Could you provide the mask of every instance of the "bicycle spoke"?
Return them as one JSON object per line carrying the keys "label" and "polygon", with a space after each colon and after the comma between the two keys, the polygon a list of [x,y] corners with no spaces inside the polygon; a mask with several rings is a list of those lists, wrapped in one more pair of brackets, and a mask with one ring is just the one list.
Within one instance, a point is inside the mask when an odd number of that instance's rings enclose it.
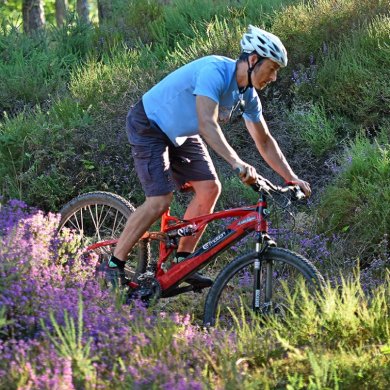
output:
{"label": "bicycle spoke", "polygon": [[[127,219],[134,209],[129,202],[117,195],[105,192],[91,192],[80,196],[72,200],[62,208],[61,213],[60,230],[66,227],[81,235],[81,248],[87,248],[91,245],[100,241],[101,245],[93,250],[98,256],[98,262],[100,265],[106,261],[113,252],[115,243],[108,243],[109,240],[118,238],[126,223]],[[149,244],[142,246],[142,251],[139,245],[134,246],[127,259],[125,273],[131,278],[146,271],[146,267],[148,263],[150,254]],[[86,255],[90,254],[89,250]],[[98,265],[98,273],[100,269]]]}
{"label": "bicycle spoke", "polygon": [[111,236],[114,237],[116,236],[116,232],[118,227],[118,233],[121,230],[124,225],[122,221],[123,221],[124,218],[123,215],[121,217],[119,221],[117,226],[116,226],[119,212],[117,210],[116,212],[112,228],[112,232]]}
{"label": "bicycle spoke", "polygon": [[[235,268],[233,273],[229,273],[228,279],[221,279],[218,286],[218,295],[213,296],[217,303],[214,307],[215,313],[219,312],[218,323],[224,327],[230,327],[239,322],[243,321],[251,323],[257,315],[264,316],[272,315],[285,316],[287,312],[286,308],[291,303],[290,296],[300,297],[301,287],[305,285],[310,293],[314,293],[315,287],[310,276],[306,274],[299,268],[301,259],[288,252],[287,258],[290,262],[272,255],[261,261],[260,265],[256,265],[255,254],[249,254],[243,263]],[[278,250],[283,255],[283,251]]]}
{"label": "bicycle spoke", "polygon": [[67,221],[65,225],[69,228],[74,230],[79,234],[84,237],[86,243],[88,238],[89,242],[97,241],[101,241],[106,239],[117,238],[123,229],[127,220],[126,216],[124,215],[118,210],[110,206],[94,204],[90,205],[86,205],[75,212]]}
{"label": "bicycle spoke", "polygon": [[[102,213],[98,214],[98,205],[95,205],[95,209],[96,225],[96,230],[98,241],[101,241],[102,237],[101,239],[100,224],[101,214]],[[104,207],[103,205],[102,207]]]}
{"label": "bicycle spoke", "polygon": [[95,233],[93,237],[93,238],[97,237],[97,240],[101,242],[101,238],[99,228],[97,213],[97,205],[93,205],[95,206],[95,217],[90,205],[87,206],[87,207],[92,220],[92,222],[95,228]]}
{"label": "bicycle spoke", "polygon": [[77,214],[73,215],[72,218],[76,220],[76,226],[72,221],[72,219],[69,219],[67,222],[71,224],[73,226],[69,226],[69,228],[70,228],[74,227],[75,231],[76,229],[79,234],[81,231],[78,221],[77,216]]}
{"label": "bicycle spoke", "polygon": [[[103,214],[103,211],[105,206],[101,206],[101,211],[99,221],[99,226],[103,226],[111,210],[111,207],[109,207],[109,208],[105,215],[103,219],[101,219]],[[97,208],[98,206],[99,205],[94,206]],[[118,211],[115,212],[118,213]]]}

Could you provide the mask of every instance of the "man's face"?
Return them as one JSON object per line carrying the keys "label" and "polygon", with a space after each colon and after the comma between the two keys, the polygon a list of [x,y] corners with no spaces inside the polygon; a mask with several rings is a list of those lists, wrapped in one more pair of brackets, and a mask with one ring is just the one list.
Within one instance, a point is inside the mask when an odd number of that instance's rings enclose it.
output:
{"label": "man's face", "polygon": [[278,71],[281,67],[277,63],[269,59],[265,59],[260,65],[256,66],[252,73],[252,83],[255,88],[259,90],[263,89],[270,83],[276,80]]}

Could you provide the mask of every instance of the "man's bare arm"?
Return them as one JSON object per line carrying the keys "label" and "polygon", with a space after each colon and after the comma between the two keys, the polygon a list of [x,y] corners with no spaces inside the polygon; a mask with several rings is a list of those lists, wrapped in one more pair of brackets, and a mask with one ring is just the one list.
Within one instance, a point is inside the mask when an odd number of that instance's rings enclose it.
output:
{"label": "man's bare arm", "polygon": [[257,148],[262,156],[269,166],[283,178],[287,182],[296,182],[302,188],[306,195],[310,195],[311,192],[310,185],[306,182],[298,178],[288,163],[278,144],[271,134],[263,117],[260,122],[245,121],[248,130],[255,143]]}
{"label": "man's bare arm", "polygon": [[228,143],[217,121],[218,119],[218,104],[208,97],[202,96],[196,96],[196,103],[200,134],[208,145],[218,154],[228,162],[233,168],[242,161],[234,150]]}
{"label": "man's bare arm", "polygon": [[253,182],[256,176],[256,170],[250,165],[241,160],[237,154],[227,141],[218,123],[218,104],[208,97],[202,96],[196,96],[196,103],[199,127],[200,134],[205,141],[213,150],[230,164],[233,169],[239,168],[243,174],[241,178],[243,182]]}

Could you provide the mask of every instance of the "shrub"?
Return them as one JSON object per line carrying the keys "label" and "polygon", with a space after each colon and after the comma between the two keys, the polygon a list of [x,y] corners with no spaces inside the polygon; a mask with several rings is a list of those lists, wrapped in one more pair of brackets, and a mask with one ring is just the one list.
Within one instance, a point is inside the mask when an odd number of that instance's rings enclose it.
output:
{"label": "shrub", "polygon": [[82,109],[76,102],[69,99],[64,99],[55,105],[45,114],[40,110],[35,111],[34,121],[31,121],[31,116],[23,112],[11,120],[9,119],[0,124],[0,184],[2,193],[10,197],[18,197],[34,204],[38,204],[48,209],[55,210],[74,189],[71,181],[76,179],[73,175],[73,171],[82,157],[75,157],[80,145],[69,141],[75,139],[75,129],[83,129],[91,120],[87,111]]}
{"label": "shrub", "polygon": [[323,98],[327,107],[351,118],[354,122],[367,127],[377,127],[379,123],[389,116],[390,96],[390,48],[389,44],[390,26],[390,17],[377,17],[370,25],[356,32],[350,37],[341,42],[330,51],[323,64],[318,70],[315,82],[317,87],[308,92],[313,96]]}
{"label": "shrub", "polygon": [[[150,23],[150,27],[156,42],[163,46],[164,51],[171,50],[180,42],[180,46],[186,46],[199,38],[199,32],[202,31],[201,36],[208,35],[208,28],[204,29],[203,25],[207,25],[217,19],[224,20],[234,26],[238,21],[244,29],[249,23],[257,25],[270,25],[271,15],[273,11],[297,1],[291,0],[247,0],[244,2],[239,2],[232,0],[173,0],[166,6],[162,8],[162,17]],[[238,46],[238,40],[234,42],[234,46]]]}
{"label": "shrub", "polygon": [[91,26],[78,24],[70,19],[65,27],[51,31],[46,30],[32,36],[28,36],[22,33],[17,25],[8,26],[4,21],[0,26],[0,112],[7,111],[13,114],[19,112],[26,106],[43,105],[51,96],[66,93],[66,85],[70,72],[77,63],[81,62],[91,47]]}
{"label": "shrub", "polygon": [[327,230],[347,232],[350,236],[351,253],[364,255],[375,254],[376,246],[390,230],[390,210],[388,206],[390,201],[390,179],[389,138],[384,129],[380,137],[372,142],[360,136],[351,143],[350,148],[346,150],[341,165],[341,171],[334,184],[326,189],[318,212],[323,221],[323,228]]}
{"label": "shrub", "polygon": [[341,120],[337,118],[328,119],[325,110],[323,106],[312,104],[314,105],[307,105],[300,108],[296,108],[290,112],[288,124],[297,132],[298,137],[306,144],[310,147],[310,149],[315,155],[319,157],[332,150],[337,144],[337,130],[340,125]]}
{"label": "shrub", "polygon": [[283,42],[285,42],[290,58],[290,64],[296,67],[301,63],[309,66],[310,56],[313,55],[316,59],[322,52],[326,52],[329,45],[336,44],[345,37],[350,35],[358,30],[360,26],[365,25],[371,21],[376,15],[386,15],[389,11],[388,0],[372,0],[368,1],[352,0],[321,0],[315,1],[311,0],[309,1],[301,1],[297,4],[285,8],[276,14],[272,27],[274,32],[279,35]]}

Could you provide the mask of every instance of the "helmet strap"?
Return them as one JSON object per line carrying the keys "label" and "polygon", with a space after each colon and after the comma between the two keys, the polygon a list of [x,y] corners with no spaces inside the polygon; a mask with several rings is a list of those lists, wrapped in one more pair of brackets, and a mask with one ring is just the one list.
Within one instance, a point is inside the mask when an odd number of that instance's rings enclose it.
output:
{"label": "helmet strap", "polygon": [[264,58],[261,57],[259,58],[258,59],[253,66],[250,66],[249,59],[249,55],[247,58],[248,69],[247,71],[248,79],[248,83],[247,85],[242,91],[240,90],[241,93],[243,93],[249,88],[253,88],[253,86],[251,78],[252,73],[254,69]]}
{"label": "helmet strap", "polygon": [[[252,67],[250,65],[249,60],[249,56],[246,58],[248,67],[247,72],[248,82],[246,86],[244,87],[239,87],[239,91],[241,95],[242,94],[245,93],[248,88],[253,88],[251,77],[252,72],[257,65],[265,59],[266,58],[258,56],[260,57],[258,59]],[[237,64],[238,60],[236,63],[236,67],[237,69]]]}

